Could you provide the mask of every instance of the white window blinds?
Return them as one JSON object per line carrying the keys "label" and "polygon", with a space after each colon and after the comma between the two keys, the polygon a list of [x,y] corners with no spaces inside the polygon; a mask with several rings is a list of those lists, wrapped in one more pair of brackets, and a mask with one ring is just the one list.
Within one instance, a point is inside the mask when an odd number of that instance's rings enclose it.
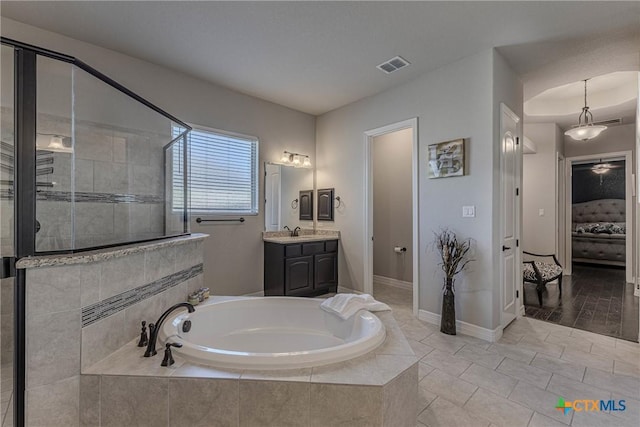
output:
{"label": "white window blinds", "polygon": [[[190,194],[190,210],[209,214],[232,215],[239,214],[250,215],[258,213],[258,140],[253,138],[194,128],[190,133],[188,143],[188,156],[189,177],[188,186]],[[182,202],[182,197],[178,189],[181,179],[176,172],[180,169],[178,165],[174,165],[174,184],[173,200],[174,206],[179,207]],[[174,156],[174,162],[179,160]],[[174,132],[177,137],[175,128]]]}

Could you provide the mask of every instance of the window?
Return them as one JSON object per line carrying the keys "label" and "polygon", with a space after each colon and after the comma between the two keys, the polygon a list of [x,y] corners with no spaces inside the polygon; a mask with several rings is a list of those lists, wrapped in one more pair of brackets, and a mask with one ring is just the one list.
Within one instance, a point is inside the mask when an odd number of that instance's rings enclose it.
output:
{"label": "window", "polygon": [[[258,211],[258,142],[257,138],[199,128],[194,128],[190,133],[188,141],[188,166],[190,170],[188,186],[190,193],[190,210],[203,213],[225,215],[256,215]],[[173,158],[173,181],[172,204],[178,211],[183,202],[181,187],[182,178],[181,173],[180,156],[176,154]],[[179,128],[173,127],[173,137],[179,135]]]}

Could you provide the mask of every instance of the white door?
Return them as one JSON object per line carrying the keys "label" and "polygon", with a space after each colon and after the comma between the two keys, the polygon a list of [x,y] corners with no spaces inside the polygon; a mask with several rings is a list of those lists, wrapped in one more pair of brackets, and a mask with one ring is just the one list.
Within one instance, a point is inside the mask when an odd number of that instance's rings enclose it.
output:
{"label": "white door", "polygon": [[266,163],[265,166],[265,231],[276,231],[280,230],[281,191],[281,165]]}
{"label": "white door", "polygon": [[505,327],[516,318],[517,303],[516,290],[519,277],[517,240],[519,232],[518,208],[519,198],[519,141],[518,124],[520,120],[509,108],[501,104],[501,152],[500,161],[501,183],[501,219],[500,223],[501,239],[500,257],[501,275],[501,325]]}

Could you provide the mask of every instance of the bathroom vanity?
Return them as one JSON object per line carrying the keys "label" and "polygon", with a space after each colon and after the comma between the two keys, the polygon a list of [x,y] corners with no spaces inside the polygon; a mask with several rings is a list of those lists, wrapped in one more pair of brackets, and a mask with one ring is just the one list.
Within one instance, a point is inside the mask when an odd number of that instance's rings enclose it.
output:
{"label": "bathroom vanity", "polygon": [[302,235],[298,237],[264,237],[264,296],[315,296],[337,291],[338,279],[338,243],[337,236]]}

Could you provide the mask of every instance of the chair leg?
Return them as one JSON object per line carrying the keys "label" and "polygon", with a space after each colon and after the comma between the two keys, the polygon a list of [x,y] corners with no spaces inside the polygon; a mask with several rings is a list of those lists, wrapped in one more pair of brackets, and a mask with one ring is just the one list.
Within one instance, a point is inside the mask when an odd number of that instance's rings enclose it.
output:
{"label": "chair leg", "polygon": [[563,277],[561,274],[558,279],[558,281],[559,295],[562,296],[562,281]]}
{"label": "chair leg", "polygon": [[537,294],[540,307],[542,307],[543,306],[542,301],[542,292],[543,286],[542,284],[538,284],[536,287]]}

